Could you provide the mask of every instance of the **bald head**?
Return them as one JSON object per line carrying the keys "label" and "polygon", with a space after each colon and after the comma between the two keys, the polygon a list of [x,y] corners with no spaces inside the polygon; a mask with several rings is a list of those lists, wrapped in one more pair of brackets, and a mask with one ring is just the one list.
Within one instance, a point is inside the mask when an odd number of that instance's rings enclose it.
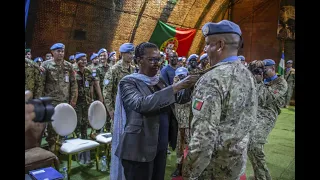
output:
{"label": "bald head", "polygon": [[231,33],[228,33],[224,34],[216,34],[205,37],[205,42],[206,44],[204,50],[208,55],[210,63],[211,66],[228,57],[233,56],[237,56],[239,47],[240,47],[240,43],[241,39],[239,35]]}

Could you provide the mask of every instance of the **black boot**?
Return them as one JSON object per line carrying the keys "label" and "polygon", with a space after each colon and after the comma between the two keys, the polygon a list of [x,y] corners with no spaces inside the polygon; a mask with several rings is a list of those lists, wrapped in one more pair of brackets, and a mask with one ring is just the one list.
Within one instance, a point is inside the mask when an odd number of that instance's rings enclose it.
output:
{"label": "black boot", "polygon": [[177,168],[171,175],[171,177],[175,177],[182,176],[182,164],[177,164]]}

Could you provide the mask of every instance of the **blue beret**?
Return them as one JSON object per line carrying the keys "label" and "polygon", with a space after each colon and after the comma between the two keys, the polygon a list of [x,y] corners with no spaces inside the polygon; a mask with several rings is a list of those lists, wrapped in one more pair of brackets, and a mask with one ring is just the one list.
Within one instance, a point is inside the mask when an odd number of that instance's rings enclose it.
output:
{"label": "blue beret", "polygon": [[245,61],[245,57],[241,55],[237,57],[242,61]]}
{"label": "blue beret", "polygon": [[121,45],[119,49],[119,51],[123,53],[127,53],[133,51],[134,51],[134,45],[131,43],[125,43]]}
{"label": "blue beret", "polygon": [[102,48],[98,51],[97,55],[100,56],[101,53],[106,52],[108,51],[104,48]]}
{"label": "blue beret", "polygon": [[44,60],[40,57],[38,57],[34,59],[34,62],[38,62],[38,61],[42,62]]}
{"label": "blue beret", "polygon": [[175,76],[182,75],[180,74],[187,76],[188,74],[188,69],[184,67],[181,67],[177,68],[175,72]]}
{"label": "blue beret", "polygon": [[292,60],[289,60],[285,63],[290,64],[294,63],[293,62]]}
{"label": "blue beret", "polygon": [[227,20],[223,20],[217,23],[213,23],[211,22],[206,23],[202,28],[202,32],[204,36],[205,37],[211,35],[218,34],[231,33],[238,34],[240,37],[242,34],[239,26],[233,22]]}
{"label": "blue beret", "polygon": [[178,61],[182,61],[182,57],[178,57]]}
{"label": "blue beret", "polygon": [[90,58],[91,61],[99,56],[98,55],[97,53],[93,53]]}
{"label": "blue beret", "polygon": [[188,62],[192,59],[196,59],[195,60],[199,57],[197,54],[193,54],[189,56],[187,60]]}
{"label": "blue beret", "polygon": [[208,58],[207,53],[203,54],[200,58],[200,62],[201,61],[205,59]]}
{"label": "blue beret", "polygon": [[75,59],[77,60],[82,57],[85,57],[87,55],[84,53],[79,53],[75,55]]}
{"label": "blue beret", "polygon": [[113,55],[117,53],[114,51],[109,54],[109,58],[113,56]]}
{"label": "blue beret", "polygon": [[55,44],[52,46],[51,46],[50,50],[63,49],[65,48],[65,45],[61,43],[57,43]]}
{"label": "blue beret", "polygon": [[70,55],[72,56],[69,56],[69,60],[74,60],[74,55]]}
{"label": "blue beret", "polygon": [[265,66],[268,66],[275,65],[275,61],[271,59],[266,59],[264,60],[263,61]]}

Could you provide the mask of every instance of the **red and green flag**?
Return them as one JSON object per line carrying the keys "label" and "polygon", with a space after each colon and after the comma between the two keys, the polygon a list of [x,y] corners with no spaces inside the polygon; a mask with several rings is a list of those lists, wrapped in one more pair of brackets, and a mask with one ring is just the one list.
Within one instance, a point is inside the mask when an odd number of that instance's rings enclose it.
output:
{"label": "red and green flag", "polygon": [[160,49],[160,51],[167,53],[171,51],[171,50],[175,50],[178,54],[180,56],[187,56],[188,52],[190,48],[196,33],[196,29],[174,27],[165,23],[161,21],[158,21],[158,22],[149,41],[150,42],[155,43]]}

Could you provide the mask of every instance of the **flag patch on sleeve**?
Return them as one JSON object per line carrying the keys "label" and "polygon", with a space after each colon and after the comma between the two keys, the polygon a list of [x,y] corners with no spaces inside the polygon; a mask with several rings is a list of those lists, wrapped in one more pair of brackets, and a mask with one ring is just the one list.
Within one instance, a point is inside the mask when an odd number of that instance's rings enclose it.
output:
{"label": "flag patch on sleeve", "polygon": [[203,105],[204,101],[196,99],[195,99],[193,103],[193,108],[199,111],[200,111]]}

